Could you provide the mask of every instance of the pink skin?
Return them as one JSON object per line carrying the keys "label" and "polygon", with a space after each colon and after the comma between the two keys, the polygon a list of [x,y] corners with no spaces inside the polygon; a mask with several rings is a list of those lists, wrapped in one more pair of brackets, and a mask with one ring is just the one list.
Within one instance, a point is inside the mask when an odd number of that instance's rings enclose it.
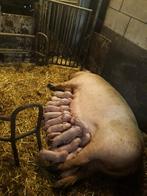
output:
{"label": "pink skin", "polygon": [[82,149],[80,146],[77,150],[77,153],[79,153]]}
{"label": "pink skin", "polygon": [[55,96],[52,96],[51,99],[51,101],[60,101],[61,99]]}
{"label": "pink skin", "polygon": [[56,137],[57,136],[61,135],[61,133],[59,132],[55,132],[47,134],[47,139],[48,141]]}
{"label": "pink skin", "polygon": [[64,122],[70,122],[71,118],[71,115],[67,114],[63,114],[63,115],[53,119],[46,121],[45,124],[44,130],[46,130],[51,126],[58,124],[60,124]]}
{"label": "pink skin", "polygon": [[67,105],[67,102],[66,104],[67,100],[69,100],[68,103],[69,103],[73,100],[70,98],[61,98],[54,96],[52,96],[51,101],[62,101],[60,102],[64,104],[64,100],[65,101],[65,105]]}
{"label": "pink skin", "polygon": [[44,113],[44,120],[46,121],[53,118],[56,118],[62,115],[62,113],[60,112],[46,112],[48,113]]}
{"label": "pink skin", "polygon": [[64,145],[54,150],[59,151],[65,151],[65,150],[69,153],[73,152],[73,151],[77,150],[81,142],[81,139],[80,138],[77,138],[73,139],[73,140],[70,144]]}
{"label": "pink skin", "polygon": [[83,149],[79,147],[80,148],[74,149],[76,150],[68,154],[67,158],[65,159],[68,160],[75,158],[77,155],[77,154]]}
{"label": "pink skin", "polygon": [[75,126],[71,127],[71,128],[64,132],[59,136],[55,137],[52,141],[52,147],[56,147],[60,145],[68,144],[69,143],[74,139],[77,137],[80,137],[82,134],[82,129],[81,131],[80,127],[76,126]]}
{"label": "pink skin", "polygon": [[61,105],[60,108],[61,113],[63,111],[70,111],[70,107],[67,105]]}
{"label": "pink skin", "polygon": [[51,112],[59,112],[66,111],[70,111],[70,107],[67,105],[56,106],[54,105],[48,105],[44,107],[44,113]]}
{"label": "pink skin", "polygon": [[[143,149],[143,143],[142,136],[140,132],[135,118],[131,110],[127,104],[124,100],[115,89],[99,76],[88,72],[77,72],[71,80],[58,85],[56,87],[63,89],[71,88],[74,95],[73,101],[70,105],[73,117],[77,118],[90,130],[91,140],[78,154],[74,155],[74,152],[68,155],[65,162],[58,167],[58,168],[64,172],[76,168],[81,168],[77,172],[66,175],[68,177],[64,177],[56,183],[56,187],[67,186],[72,185],[79,179],[84,178],[93,174],[98,171],[100,171],[110,175],[117,176],[122,176],[127,175],[135,171],[138,166],[139,166],[142,155]],[[87,169],[87,174],[84,169],[86,165]]]}
{"label": "pink skin", "polygon": [[83,147],[87,145],[90,141],[91,140],[91,136],[90,133],[86,133],[85,135],[85,132],[81,138],[81,142],[80,146]]}
{"label": "pink skin", "polygon": [[40,154],[39,157],[40,155],[40,159],[43,163],[44,161],[57,163],[61,162],[64,162],[68,154],[68,152],[66,151],[57,152],[44,149],[40,151]]}
{"label": "pink skin", "polygon": [[49,112],[60,112],[60,107],[53,105],[48,105],[44,107],[44,113]]}
{"label": "pink skin", "polygon": [[[90,133],[86,134],[87,131],[87,130],[82,123],[78,120],[74,118],[72,119],[72,123],[80,126],[72,126],[71,128],[71,124],[67,122],[71,120],[71,116],[69,104],[71,103],[73,97],[70,91],[62,92],[59,91],[54,93],[54,95],[48,103],[49,105],[44,108],[44,118],[46,122],[45,125],[45,129],[47,129],[47,135],[46,140],[49,146],[50,146],[50,150],[46,151],[43,151],[42,155],[43,159],[45,159],[54,163],[63,161],[65,153],[64,154],[65,151],[69,153],[71,153],[66,155],[66,160],[74,158],[78,152],[80,152],[82,148],[79,148],[79,146],[83,147],[84,146],[90,141]],[[63,145],[62,146],[56,149],[53,148],[59,145]],[[82,131],[86,131],[86,132],[83,132],[83,137],[82,135]],[[82,138],[83,139],[77,138],[78,136]],[[60,154],[59,154],[55,152],[60,152]]]}
{"label": "pink skin", "polygon": [[71,127],[71,124],[67,122],[65,122],[61,124],[58,124],[51,126],[47,129],[47,133],[59,132],[63,132]]}
{"label": "pink skin", "polygon": [[63,91],[65,92],[59,91],[55,91],[54,94],[54,96],[61,98],[73,98],[73,96],[71,92],[69,91]]}
{"label": "pink skin", "polygon": [[68,98],[64,98],[62,99],[51,101],[50,101],[46,104],[51,105],[58,106],[65,105],[69,105],[71,103],[72,99],[70,98],[66,99]]}

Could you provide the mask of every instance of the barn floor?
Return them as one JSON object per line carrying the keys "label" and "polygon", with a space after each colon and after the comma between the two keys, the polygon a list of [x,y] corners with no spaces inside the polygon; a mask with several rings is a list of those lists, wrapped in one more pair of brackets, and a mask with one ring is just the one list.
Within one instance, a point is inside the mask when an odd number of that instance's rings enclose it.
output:
{"label": "barn floor", "polygon": [[[37,160],[37,156],[38,152],[36,140],[35,136],[30,136],[18,142],[17,145],[19,151],[21,167],[17,168],[15,167],[10,144],[6,142],[0,142],[0,195],[25,195],[32,196],[36,195],[43,196],[67,196],[117,196],[135,196],[146,195],[145,191],[147,187],[147,137],[144,135],[146,146],[144,161],[144,172],[140,171],[135,175],[122,179],[113,179],[104,175],[98,174],[92,179],[80,182],[66,190],[54,190],[51,188],[52,182],[56,179],[54,175],[46,172],[43,168],[39,167]],[[70,74],[76,71],[76,69],[62,67],[60,66],[47,66],[39,67],[28,64],[17,64],[13,66],[0,66],[0,115],[5,115],[9,114],[18,106],[29,103],[40,103],[44,105],[49,99],[52,94],[46,86],[49,82],[56,83],[64,81],[68,79]],[[17,130],[18,134],[31,129],[35,123],[36,111],[34,110],[28,110],[19,114],[17,121]],[[6,122],[0,121],[0,132],[1,136],[7,135],[9,132],[9,124]],[[44,137],[42,133],[42,141]],[[45,146],[44,141],[43,144]]]}

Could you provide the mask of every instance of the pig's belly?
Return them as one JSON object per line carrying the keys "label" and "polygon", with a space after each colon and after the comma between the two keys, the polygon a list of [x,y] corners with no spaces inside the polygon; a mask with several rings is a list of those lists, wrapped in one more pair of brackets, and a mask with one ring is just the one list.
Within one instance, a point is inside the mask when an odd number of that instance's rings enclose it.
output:
{"label": "pig's belly", "polygon": [[[110,141],[110,145],[114,146],[113,144],[113,140],[117,141],[121,141],[124,143],[118,142],[114,142],[116,146],[122,145],[123,149],[127,147],[132,143],[138,144],[140,139],[140,133],[138,129],[137,123],[133,113],[132,112],[129,107],[126,103],[120,96],[116,96],[115,91],[112,90],[110,93],[112,95],[103,92],[101,93],[98,88],[91,87],[91,91],[86,90],[86,85],[81,89],[80,89],[75,92],[73,101],[71,103],[71,111],[74,117],[78,119],[91,134],[93,140],[95,134],[98,138],[99,142],[103,142],[104,146],[104,148],[108,148],[108,144],[104,141]],[[109,139],[111,133],[111,141]]]}
{"label": "pig's belly", "polygon": [[[95,117],[95,119],[91,119],[91,115],[96,114],[94,115],[98,116],[97,113],[99,112],[92,110],[95,108],[88,108],[86,102],[86,100],[82,100],[85,101],[85,104],[80,102],[80,96],[77,96],[72,102],[70,108],[71,108],[71,112],[74,118],[81,122],[86,129],[88,129],[91,134],[91,135],[95,134],[96,129],[99,123],[98,119],[97,117],[97,121]],[[95,122],[93,121],[96,120]]]}
{"label": "pig's belly", "polygon": [[[123,122],[124,116],[127,116],[126,113],[124,114],[123,108],[114,104],[110,106],[106,99],[105,98],[105,97],[100,98],[96,95],[93,96],[94,95],[87,94],[85,97],[85,92],[77,92],[74,97],[73,101],[71,103],[71,111],[74,117],[78,119],[89,129],[92,134],[94,134],[96,130],[104,128],[110,121],[116,119],[121,119]],[[128,118],[126,117],[125,117],[126,119]]]}

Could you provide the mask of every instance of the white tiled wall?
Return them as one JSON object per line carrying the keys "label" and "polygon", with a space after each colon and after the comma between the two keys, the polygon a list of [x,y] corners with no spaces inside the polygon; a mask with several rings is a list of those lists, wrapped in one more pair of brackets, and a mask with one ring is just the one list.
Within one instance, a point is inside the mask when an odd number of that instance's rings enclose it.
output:
{"label": "white tiled wall", "polygon": [[123,36],[134,43],[141,47],[145,49],[147,49],[147,0],[111,0],[107,12],[104,24],[106,26],[115,32]]}

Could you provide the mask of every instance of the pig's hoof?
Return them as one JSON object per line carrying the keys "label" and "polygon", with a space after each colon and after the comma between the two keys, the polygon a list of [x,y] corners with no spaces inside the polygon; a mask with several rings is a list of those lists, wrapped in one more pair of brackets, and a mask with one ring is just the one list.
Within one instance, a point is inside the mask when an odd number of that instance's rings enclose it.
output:
{"label": "pig's hoof", "polygon": [[54,188],[62,188],[60,187],[65,188],[66,188],[73,185],[73,183],[74,185],[77,180],[77,176],[69,176],[64,178],[60,180],[59,180],[54,184]]}

